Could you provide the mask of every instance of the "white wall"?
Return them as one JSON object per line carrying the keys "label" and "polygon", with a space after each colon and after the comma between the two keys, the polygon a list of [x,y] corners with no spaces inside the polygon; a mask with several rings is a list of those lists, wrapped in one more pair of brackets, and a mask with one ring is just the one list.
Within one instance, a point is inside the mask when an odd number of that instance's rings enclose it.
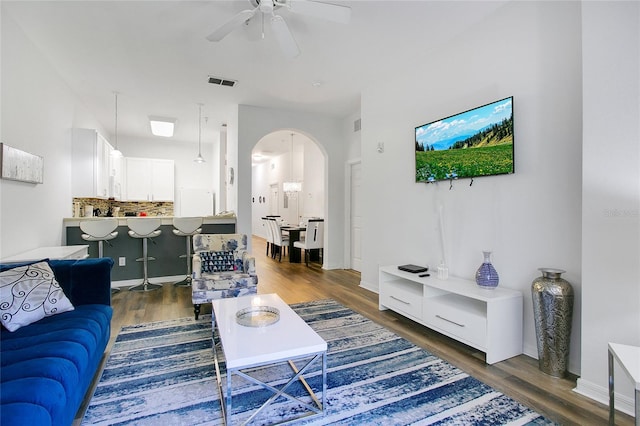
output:
{"label": "white wall", "polygon": [[76,127],[96,128],[105,135],[104,130],[77,99],[52,66],[24,34],[7,13],[2,13],[1,22],[1,101],[2,107],[0,141],[14,147],[44,157],[44,183],[38,185],[0,179],[0,258],[9,256],[41,246],[56,246],[62,243],[62,218],[72,216],[71,193],[71,128]]}
{"label": "white wall", "polygon": [[[354,131],[354,121],[355,121],[361,118],[361,111],[359,110],[344,119],[343,122],[343,134],[345,135],[346,145],[346,157],[348,161],[358,160],[361,156],[361,131]],[[365,125],[367,123],[361,123],[361,125]]]}
{"label": "white wall", "polygon": [[[247,166],[246,161],[243,165],[243,169],[239,167],[239,162],[238,158],[239,152],[239,139],[238,126],[239,106],[232,107],[231,119],[227,126],[226,149],[225,161],[227,169],[232,166],[235,172],[236,178],[233,185],[228,184],[228,180],[225,180],[226,202],[226,211],[234,211],[238,217],[240,215],[238,194],[241,188],[247,192],[243,194],[248,200],[250,192],[250,186],[251,180],[244,167]],[[251,150],[248,155],[241,160],[248,161],[249,171],[250,173],[251,155]],[[244,230],[236,229],[240,233],[244,233],[251,236],[251,230],[245,228]],[[249,239],[248,248],[250,252],[251,244],[251,240]],[[250,219],[250,209],[244,212],[249,215]],[[225,171],[225,176],[228,177],[228,171]],[[245,204],[243,208],[249,207]]]}
{"label": "white wall", "polygon": [[301,178],[303,182],[303,189],[299,196],[299,211],[297,221],[292,223],[298,223],[302,217],[324,217],[325,205],[325,167],[326,159],[320,150],[313,141],[306,139],[303,143],[302,161],[300,163],[303,167]]}
{"label": "white wall", "polygon": [[340,127],[340,120],[316,114],[240,105],[238,109],[238,123],[229,124],[229,133],[232,129],[237,130],[238,152],[238,184],[237,188],[238,212],[238,232],[252,234],[251,203],[251,153],[257,142],[264,136],[274,131],[287,129],[302,133],[315,141],[327,160],[325,164],[325,177],[324,188],[326,189],[324,219],[325,217],[325,251],[324,268],[331,269],[341,268],[343,264],[344,223],[343,219],[344,201],[344,152]]}
{"label": "white wall", "polygon": [[227,197],[225,169],[227,142],[227,127],[222,125],[219,134],[219,139],[217,149],[214,145],[213,159],[211,164],[213,176],[213,185],[215,192],[214,201],[215,205],[215,209],[214,213],[219,213],[227,210]]}
{"label": "white wall", "polygon": [[[344,261],[345,267],[358,270],[359,266],[352,264],[352,252],[359,253],[360,242],[351,240],[357,238],[359,231],[352,228],[352,208],[357,212],[361,211],[360,198],[359,194],[352,194],[352,167],[361,162],[361,130],[355,130],[354,125],[356,120],[361,120],[361,111],[358,109],[344,119],[342,123],[342,131],[344,136],[346,151],[345,174],[345,180],[344,184],[345,192],[345,202],[344,219],[345,229],[344,252]],[[359,226],[356,222],[354,226]]]}
{"label": "white wall", "polygon": [[[640,57],[640,2],[584,2],[582,7],[583,85],[583,190],[582,229],[583,307],[582,376],[578,382],[578,391],[606,403],[608,402],[607,376],[607,342],[640,346]],[[616,392],[624,395],[615,402],[617,407],[633,414],[632,387],[623,372],[616,366]]]}
{"label": "white wall", "polygon": [[[573,373],[580,373],[581,223],[581,43],[580,2],[511,2],[449,43],[417,56],[415,64],[400,64],[393,79],[381,79],[362,93],[362,139],[363,255],[362,286],[378,291],[378,266],[387,264],[414,263],[435,266],[442,259],[438,222],[438,208],[442,206],[445,220],[446,258],[451,275],[472,279],[481,262],[483,249],[493,249],[493,262],[500,276],[500,285],[522,291],[524,298],[524,352],[537,358],[537,353],[530,287],[540,267],[555,267],[567,270],[563,277],[573,284],[576,296],[569,368]],[[515,148],[516,174],[481,178],[454,182],[450,191],[448,181],[429,185],[415,182],[414,130],[416,126],[512,95],[514,100]],[[381,154],[375,149],[381,141],[386,150]]]}
{"label": "white wall", "polygon": [[[255,167],[252,167],[252,196],[256,198],[255,203],[252,203],[253,234],[264,236],[256,226],[261,224],[261,218],[274,212],[281,216],[283,220],[289,223],[295,223],[297,212],[294,206],[290,203],[288,208],[284,209],[283,199],[282,182],[290,180],[290,156],[289,153],[273,156],[267,161]],[[277,206],[271,206],[270,197],[270,190],[272,185],[277,185],[279,196]],[[260,195],[265,198],[261,204],[259,201]]]}

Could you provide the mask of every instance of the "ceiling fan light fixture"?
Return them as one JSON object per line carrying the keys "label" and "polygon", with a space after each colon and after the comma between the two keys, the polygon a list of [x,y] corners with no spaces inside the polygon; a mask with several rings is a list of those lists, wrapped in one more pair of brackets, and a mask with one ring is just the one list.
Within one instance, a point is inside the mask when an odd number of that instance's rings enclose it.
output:
{"label": "ceiling fan light fixture", "polygon": [[152,134],[156,136],[167,137],[173,137],[174,133],[175,125],[176,121],[175,119],[156,117],[150,116],[149,119]]}
{"label": "ceiling fan light fixture", "polygon": [[289,181],[283,182],[283,191],[290,197],[296,197],[298,192],[302,192],[302,182],[293,179],[293,158],[294,152],[293,147],[294,137],[294,133],[291,133],[291,141],[290,158]]}
{"label": "ceiling fan light fixture", "polygon": [[283,191],[286,193],[290,193],[301,192],[302,190],[302,183],[300,182],[296,182],[290,181],[292,182],[283,182]]}
{"label": "ceiling fan light fixture", "polygon": [[283,7],[294,13],[316,17],[339,23],[349,23],[351,15],[351,7],[309,0],[248,0],[254,9],[241,11],[205,38],[212,42],[219,42],[230,33],[253,18],[256,13],[260,12],[263,22],[262,38],[264,38],[264,23],[265,15],[271,17],[271,26],[283,52],[288,58],[293,59],[300,55],[300,50],[292,34],[283,18],[273,12]]}

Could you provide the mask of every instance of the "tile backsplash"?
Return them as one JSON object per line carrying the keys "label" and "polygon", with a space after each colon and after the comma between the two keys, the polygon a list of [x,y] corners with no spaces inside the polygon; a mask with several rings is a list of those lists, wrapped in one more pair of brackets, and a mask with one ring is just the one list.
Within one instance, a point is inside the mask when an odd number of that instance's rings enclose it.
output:
{"label": "tile backsplash", "polygon": [[94,210],[99,208],[100,212],[100,216],[106,216],[111,207],[112,212],[117,207],[121,208],[117,216],[123,217],[127,213],[135,213],[135,216],[144,211],[149,216],[173,216],[174,212],[174,202],[135,202],[111,200],[94,198],[73,198],[71,210],[73,215],[74,203],[79,203],[81,215],[84,210],[84,206],[89,205],[93,206]]}

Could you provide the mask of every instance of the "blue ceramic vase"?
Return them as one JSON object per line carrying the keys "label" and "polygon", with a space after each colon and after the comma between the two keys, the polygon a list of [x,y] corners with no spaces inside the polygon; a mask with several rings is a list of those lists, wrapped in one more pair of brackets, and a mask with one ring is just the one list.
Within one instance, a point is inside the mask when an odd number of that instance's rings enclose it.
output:
{"label": "blue ceramic vase", "polygon": [[491,262],[491,251],[483,251],[484,258],[483,262],[477,270],[475,276],[477,285],[482,288],[489,289],[494,289],[498,286],[499,280],[499,276],[497,272],[493,266]]}

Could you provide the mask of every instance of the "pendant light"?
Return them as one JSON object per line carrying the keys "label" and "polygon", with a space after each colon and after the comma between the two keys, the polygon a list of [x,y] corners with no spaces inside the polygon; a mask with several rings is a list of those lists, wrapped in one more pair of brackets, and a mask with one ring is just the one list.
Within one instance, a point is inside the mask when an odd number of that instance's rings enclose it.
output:
{"label": "pendant light", "polygon": [[194,162],[198,163],[202,163],[206,160],[202,157],[201,152],[201,132],[202,108],[203,104],[200,103],[198,104],[199,108],[199,122],[198,143],[198,155],[194,160]]}
{"label": "pendant light", "polygon": [[297,195],[297,192],[300,192],[302,189],[302,182],[294,181],[292,177],[293,173],[293,141],[294,133],[291,133],[291,141],[290,160],[290,164],[289,181],[283,182],[283,190],[288,196],[293,197]]}
{"label": "pendant light", "polygon": [[114,157],[118,158],[123,156],[122,152],[119,150],[118,145],[118,92],[114,92],[115,98],[115,108],[114,133],[115,145],[114,149],[111,153],[111,156]]}

